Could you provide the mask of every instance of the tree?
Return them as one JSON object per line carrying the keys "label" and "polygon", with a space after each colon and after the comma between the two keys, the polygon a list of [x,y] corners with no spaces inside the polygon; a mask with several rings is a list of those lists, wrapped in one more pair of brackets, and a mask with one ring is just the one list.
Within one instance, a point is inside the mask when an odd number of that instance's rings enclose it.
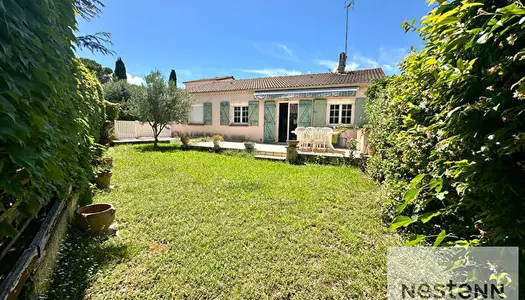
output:
{"label": "tree", "polygon": [[172,69],[169,77],[169,81],[174,83],[174,86],[177,87],[177,76],[175,70]]}
{"label": "tree", "polygon": [[154,147],[156,148],[158,144],[158,137],[161,131],[171,123],[183,123],[187,122],[188,116],[193,99],[191,95],[184,90],[176,88],[173,82],[169,81],[167,84],[159,71],[154,71],[145,77],[146,85],[138,87],[134,90],[132,98],[133,110],[139,121],[148,122],[153,130],[155,140]]}
{"label": "tree", "polygon": [[130,101],[132,97],[133,90],[139,88],[139,87],[128,83],[126,80],[120,80],[116,81],[109,81],[103,85],[104,97],[107,100],[112,103],[116,103],[120,104],[121,114],[120,112],[119,119],[122,120],[137,120],[137,118],[132,114]]}
{"label": "tree", "polygon": [[107,82],[111,79],[113,72],[111,68],[103,67],[102,66],[102,65],[95,61],[90,59],[84,58],[80,58],[81,61],[83,65],[96,75],[100,83],[103,84]]}
{"label": "tree", "polygon": [[127,74],[125,65],[122,59],[119,57],[116,62],[115,66],[115,70],[114,73],[118,81],[119,80],[127,80]]}
{"label": "tree", "polygon": [[[93,52],[99,52],[105,55],[113,55],[116,53],[104,45],[107,44],[112,46],[111,38],[111,34],[108,32],[96,32],[98,33],[81,36],[77,36],[77,40],[76,43],[79,48],[86,48]],[[90,21],[101,13],[101,7],[104,7],[103,3],[98,0],[75,0],[74,3],[76,13],[85,20],[89,22]]]}

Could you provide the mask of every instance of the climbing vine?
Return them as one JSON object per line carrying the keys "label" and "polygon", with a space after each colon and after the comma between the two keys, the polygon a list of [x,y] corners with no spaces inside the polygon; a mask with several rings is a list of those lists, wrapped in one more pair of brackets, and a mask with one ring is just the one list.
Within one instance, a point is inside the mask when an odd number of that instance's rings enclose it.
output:
{"label": "climbing vine", "polygon": [[86,185],[93,174],[91,165],[92,155],[92,146],[100,134],[104,113],[101,88],[95,77],[75,59],[72,47],[75,41],[74,30],[76,26],[74,0],[56,1],[5,0],[0,5],[0,63],[2,67],[0,74],[0,189],[0,237],[17,233],[14,222],[19,216],[30,218],[36,216],[44,205],[54,199],[64,199],[71,188]]}

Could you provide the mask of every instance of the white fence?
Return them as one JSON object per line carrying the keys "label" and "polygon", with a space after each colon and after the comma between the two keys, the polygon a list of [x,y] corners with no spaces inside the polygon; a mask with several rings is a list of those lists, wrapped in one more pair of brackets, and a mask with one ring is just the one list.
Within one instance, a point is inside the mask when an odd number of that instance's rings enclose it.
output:
{"label": "white fence", "polygon": [[[148,123],[141,123],[138,121],[127,121],[115,120],[115,129],[116,139],[120,140],[124,139],[128,139],[148,137],[153,137],[153,131],[151,127]],[[171,130],[169,124],[160,133],[159,137],[171,137]]]}

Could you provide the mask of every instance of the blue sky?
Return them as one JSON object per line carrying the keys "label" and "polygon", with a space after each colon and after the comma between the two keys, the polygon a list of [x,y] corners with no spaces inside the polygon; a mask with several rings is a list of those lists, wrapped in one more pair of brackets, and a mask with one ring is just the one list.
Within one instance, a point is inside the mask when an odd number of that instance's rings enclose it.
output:
{"label": "blue sky", "polygon": [[[345,17],[344,1],[336,0],[202,0],[196,1],[184,0],[106,0],[102,15],[90,22],[79,20],[79,34],[87,34],[102,31],[111,31],[115,56],[105,56],[84,50],[77,51],[79,56],[93,59],[113,69],[117,57],[122,57],[133,82],[140,83],[143,77],[153,70],[159,70],[167,77],[171,69],[176,69],[179,82],[207,77],[231,75],[238,79],[245,78],[327,72],[335,66],[340,52],[344,51]],[[382,67],[386,73],[394,73],[397,69],[396,65],[408,52],[411,46],[420,48],[422,43],[416,33],[405,34],[400,24],[407,19],[419,19],[430,10],[425,0],[356,0],[355,7],[349,11],[349,39],[347,67],[353,69]]]}

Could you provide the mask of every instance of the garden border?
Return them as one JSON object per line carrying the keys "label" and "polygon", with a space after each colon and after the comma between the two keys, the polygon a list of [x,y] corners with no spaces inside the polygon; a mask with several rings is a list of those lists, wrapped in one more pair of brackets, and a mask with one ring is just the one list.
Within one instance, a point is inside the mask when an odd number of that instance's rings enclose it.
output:
{"label": "garden border", "polygon": [[76,207],[79,197],[79,192],[71,193],[67,200],[58,201],[54,204],[28,248],[26,249],[0,285],[0,300],[7,300],[16,299],[22,290],[26,281],[42,263],[47,255],[51,254],[48,248],[53,235],[58,224],[65,218],[69,219],[72,215],[67,208]]}

